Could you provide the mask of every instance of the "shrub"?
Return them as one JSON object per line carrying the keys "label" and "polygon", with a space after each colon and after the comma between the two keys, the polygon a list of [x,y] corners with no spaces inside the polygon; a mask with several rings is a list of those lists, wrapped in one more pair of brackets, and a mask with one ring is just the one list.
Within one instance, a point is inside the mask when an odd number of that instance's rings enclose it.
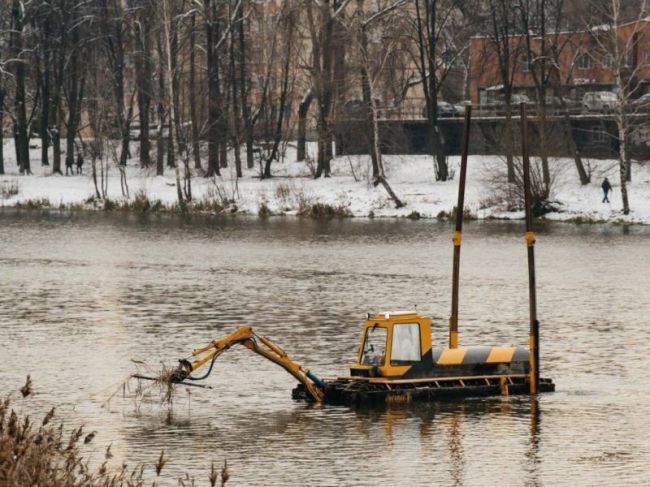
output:
{"label": "shrub", "polygon": [[49,208],[51,207],[50,201],[45,198],[39,198],[37,199],[29,199],[25,201],[17,203],[15,208],[32,210],[36,209]]}
{"label": "shrub", "polygon": [[18,194],[19,192],[19,186],[17,181],[2,181],[0,184],[0,198],[7,199]]}
{"label": "shrub", "polygon": [[265,202],[262,202],[259,207],[258,212],[258,216],[261,218],[267,218],[274,215],[273,214],[273,213]]}
{"label": "shrub", "polygon": [[335,205],[337,206],[321,203],[314,203],[302,209],[303,210],[298,213],[303,216],[308,216],[315,219],[326,219],[351,217],[352,214],[348,207],[343,205]]}

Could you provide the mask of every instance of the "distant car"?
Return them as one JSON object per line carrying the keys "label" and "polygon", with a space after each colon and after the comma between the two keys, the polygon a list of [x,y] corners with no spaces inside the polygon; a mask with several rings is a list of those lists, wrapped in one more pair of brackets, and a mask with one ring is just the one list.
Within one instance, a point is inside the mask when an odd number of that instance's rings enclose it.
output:
{"label": "distant car", "polygon": [[529,104],[527,105],[531,104],[531,102],[527,95],[521,94],[514,94],[512,95],[511,96],[511,104],[514,105],[518,105],[522,103]]}
{"label": "distant car", "polygon": [[618,98],[615,93],[606,91],[600,91],[598,92],[589,92],[584,94],[582,101],[582,108],[584,112],[597,112],[608,113],[614,110],[618,103]]}
{"label": "distant car", "polygon": [[471,106],[471,101],[469,100],[464,100],[454,105],[454,107],[456,111],[456,115],[460,117],[464,116],[466,106]]}
{"label": "distant car", "polygon": [[[368,115],[368,108],[366,104],[363,100],[359,99],[351,99],[346,101],[343,105],[343,113],[345,118],[352,119],[365,119]],[[379,98],[375,98],[375,108],[377,111],[377,115],[380,119],[383,114],[383,110],[381,106],[381,101]]]}
{"label": "distant car", "polygon": [[638,111],[650,111],[650,93],[646,93],[637,99],[631,101],[630,104],[633,110]]}
{"label": "distant car", "polygon": [[549,107],[561,107],[562,105],[562,101],[559,97],[555,96],[546,96],[544,100],[545,101],[545,105]]}
{"label": "distant car", "polygon": [[443,101],[437,101],[437,112],[439,117],[444,118],[449,117],[453,117],[457,116],[457,112],[455,106],[449,102]]}
{"label": "distant car", "polygon": [[[437,102],[437,114],[439,118],[449,118],[458,116],[458,112],[455,105],[445,101],[439,100]],[[422,118],[428,118],[427,108],[425,105],[422,110]]]}

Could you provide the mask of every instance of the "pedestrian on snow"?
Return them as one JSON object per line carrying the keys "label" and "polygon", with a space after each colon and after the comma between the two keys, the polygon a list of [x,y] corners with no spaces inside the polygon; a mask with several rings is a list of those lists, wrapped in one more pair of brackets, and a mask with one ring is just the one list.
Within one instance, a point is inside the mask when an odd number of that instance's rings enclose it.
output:
{"label": "pedestrian on snow", "polygon": [[601,187],[604,193],[604,197],[602,201],[604,204],[605,202],[609,203],[610,201],[608,198],[608,193],[613,189],[607,177],[605,177],[602,183]]}
{"label": "pedestrian on snow", "polygon": [[74,154],[67,154],[65,163],[66,167],[66,176],[70,175],[68,174],[74,175],[74,171],[73,167],[74,163]]}
{"label": "pedestrian on snow", "polygon": [[83,174],[82,165],[83,167],[84,161],[81,152],[78,152],[77,156],[76,165],[77,170],[77,174]]}

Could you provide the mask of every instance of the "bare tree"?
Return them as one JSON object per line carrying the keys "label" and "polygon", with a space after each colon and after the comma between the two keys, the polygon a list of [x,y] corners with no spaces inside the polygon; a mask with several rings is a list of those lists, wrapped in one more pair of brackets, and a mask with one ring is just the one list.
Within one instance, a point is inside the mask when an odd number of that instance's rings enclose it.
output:
{"label": "bare tree", "polygon": [[513,109],[512,100],[514,79],[515,73],[518,68],[523,39],[521,35],[515,35],[517,27],[517,12],[511,0],[489,0],[490,32],[489,37],[490,52],[485,53],[486,57],[485,62],[490,63],[496,61],[501,82],[506,110],[505,137],[505,148],[508,182],[515,183],[515,173],[513,157],[514,148],[513,143],[514,134],[512,121]]}
{"label": "bare tree", "polygon": [[220,33],[216,0],[204,0],[204,14],[205,20],[208,86],[208,167],[206,176],[211,177],[215,175],[220,175],[219,154],[220,147],[223,142],[222,111],[219,63],[216,44]]}
{"label": "bare tree", "polygon": [[457,44],[459,27],[457,20],[462,16],[462,12],[458,7],[459,2],[455,0],[416,0],[414,26],[417,51],[415,58],[426,105],[426,111],[434,161],[436,180],[445,181],[449,178],[449,172],[444,151],[443,142],[438,122],[438,103],[437,99],[444,82],[452,67],[465,52],[466,46]]}
{"label": "bare tree", "polygon": [[0,5],[0,175],[5,174],[4,163],[4,107],[6,94],[5,79],[9,73],[5,70],[6,60],[8,40],[8,34],[9,30],[6,23],[9,18],[8,11],[8,4],[4,3]]}
{"label": "bare tree", "polygon": [[311,40],[311,62],[310,71],[314,96],[318,103],[317,127],[318,137],[318,149],[316,178],[323,176],[329,177],[331,172],[332,146],[333,138],[332,123],[332,116],[334,92],[334,37],[335,23],[339,21],[339,17],[343,16],[346,8],[351,0],[322,0],[318,3],[314,0],[305,0],[305,8]]}
{"label": "bare tree", "polygon": [[198,170],[202,170],[200,150],[200,137],[201,133],[197,106],[198,102],[197,92],[198,88],[196,72],[197,68],[196,53],[197,49],[196,38],[197,34],[196,19],[196,12],[191,13],[190,38],[190,52],[189,67],[190,71],[189,78],[189,91],[190,118],[192,133],[192,149],[194,161],[194,168]]}
{"label": "bare tree", "polygon": [[[175,92],[174,73],[172,46],[172,25],[177,20],[173,18],[170,4],[172,0],[163,0],[162,13],[162,20],[166,51],[167,84],[167,88],[169,99],[169,111],[170,115],[169,126],[169,137],[172,147],[176,146],[174,140],[177,133],[174,129],[177,114],[176,111],[176,105],[174,102]],[[185,202],[181,180],[179,164],[175,164],[176,187],[179,206],[184,210]]]}
{"label": "bare tree", "polygon": [[130,126],[132,121],[135,90],[128,94],[125,84],[125,72],[128,53],[133,51],[129,48],[131,36],[127,13],[120,0],[95,0],[97,4],[97,19],[100,27],[102,44],[106,57],[114,102],[114,115],[121,141],[121,147],[119,160],[121,165],[126,165],[129,154],[129,146]]}
{"label": "bare tree", "polygon": [[133,0],[134,6],[134,41],[135,49],[134,53],[139,125],[140,129],[139,133],[140,145],[139,155],[141,165],[146,168],[151,164],[150,147],[150,110],[153,91],[152,32],[154,16],[151,0]]}
{"label": "bare tree", "polygon": [[[277,103],[274,103],[269,122],[272,124],[272,131],[270,149],[267,154],[263,173],[262,177],[267,178],[271,177],[271,165],[273,160],[278,159],[278,154],[280,143],[282,138],[285,119],[285,115],[288,110],[288,100],[290,87],[291,69],[295,49],[294,42],[294,38],[296,27],[296,18],[297,12],[292,2],[285,2],[282,9],[279,20],[274,27],[284,33],[284,60],[281,75],[281,81]],[[275,114],[275,119],[271,116]]]}
{"label": "bare tree", "polygon": [[26,21],[26,11],[22,2],[18,0],[12,0],[11,17],[12,21],[10,39],[10,45],[11,61],[5,64],[11,65],[11,71],[14,78],[15,89],[14,94],[14,111],[13,115],[14,127],[14,138],[17,162],[21,174],[31,174],[29,155],[29,131],[27,118],[26,95],[26,54],[23,37]]}
{"label": "bare tree", "polygon": [[622,0],[608,0],[603,2],[593,2],[591,7],[599,18],[604,20],[604,23],[589,26],[590,33],[595,45],[597,53],[608,58],[607,64],[611,66],[617,97],[617,101],[613,114],[617,129],[618,154],[622,204],[624,214],[629,214],[630,208],[627,184],[631,179],[631,163],[630,136],[635,127],[635,121],[628,112],[629,108],[633,105],[633,98],[639,94],[641,86],[639,71],[645,64],[638,59],[638,50],[642,37],[641,28],[648,13],[648,6],[646,0],[642,0],[637,6],[636,13],[636,19],[632,21],[623,16],[624,6]]}

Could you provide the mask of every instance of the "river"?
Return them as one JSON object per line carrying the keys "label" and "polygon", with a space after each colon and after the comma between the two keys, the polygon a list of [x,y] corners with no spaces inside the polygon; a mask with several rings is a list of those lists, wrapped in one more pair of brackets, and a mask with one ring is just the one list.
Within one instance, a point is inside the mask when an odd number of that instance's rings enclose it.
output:
{"label": "river", "polygon": [[[80,424],[99,433],[86,451],[92,463],[103,462],[103,448],[112,443],[113,465],[145,463],[151,467],[163,447],[169,456],[164,485],[173,485],[186,471],[205,486],[211,462],[220,465],[227,458],[231,477],[227,485],[613,485],[645,483],[650,476],[650,357],[650,227],[547,225],[538,227],[537,257],[542,376],[554,378],[558,391],[538,398],[508,397],[362,410],[344,407],[310,406],[290,399],[295,380],[281,369],[244,349],[234,348],[219,359],[207,383],[214,389],[179,389],[170,419],[165,405],[112,394],[143,360],[152,371],[247,323],[320,375],[345,374],[354,357],[365,312],[414,308],[433,317],[435,342],[445,343],[450,302],[452,246],[450,224],[430,221],[348,219],[321,221],[293,218],[257,218],[6,211],[0,212],[0,383],[5,393],[18,390],[28,372],[33,377],[35,394],[27,404],[37,418],[53,405],[69,427]],[[528,344],[526,249],[521,222],[470,222],[465,229],[461,259],[460,338],[461,344]]]}

